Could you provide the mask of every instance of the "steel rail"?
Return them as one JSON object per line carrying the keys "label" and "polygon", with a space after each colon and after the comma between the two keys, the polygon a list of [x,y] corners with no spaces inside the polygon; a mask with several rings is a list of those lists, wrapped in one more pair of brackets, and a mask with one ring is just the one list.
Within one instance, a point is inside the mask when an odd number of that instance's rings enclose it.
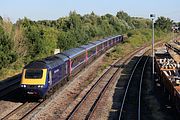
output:
{"label": "steel rail", "polygon": [[2,118],[2,120],[7,120],[13,115],[19,111],[21,109],[22,109],[30,103],[26,102],[22,104],[12,111]]}
{"label": "steel rail", "polygon": [[92,118],[92,116],[98,105],[98,104],[105,93],[107,89],[111,83],[115,78],[119,72],[121,68],[118,68],[108,81],[105,86],[101,91],[100,93],[93,104],[88,113],[86,116],[85,120],[90,120],[88,119]]}
{"label": "steel rail", "polygon": [[134,67],[133,71],[132,72],[129,80],[125,91],[123,99],[120,110],[119,119],[120,120],[121,120],[122,114],[122,113],[124,106],[125,101],[129,87],[130,84],[135,71],[137,67],[143,56],[141,56],[141,57],[138,61]]}
{"label": "steel rail", "polygon": [[149,56],[146,60],[144,65],[143,68],[141,76],[140,84],[139,93],[138,102],[139,100],[138,107],[138,120],[141,120],[141,100],[142,86],[144,74],[144,71],[148,60],[149,58]]}
{"label": "steel rail", "polygon": [[92,92],[98,84],[106,75],[108,73],[112,70],[113,67],[110,67],[109,69],[105,71],[105,72],[95,83],[85,95],[84,97],[83,95],[83,98],[81,100],[75,107],[71,112],[66,119],[67,120],[68,120],[72,119],[74,115],[83,103]]}
{"label": "steel rail", "polygon": [[[112,70],[110,69],[113,69],[120,60],[123,60],[121,59],[119,60],[107,70],[106,71],[95,83],[85,95],[81,100],[74,108],[70,113],[66,119],[67,120],[71,120],[75,114],[81,106],[83,103],[92,92],[98,84],[106,75],[108,73]],[[146,47],[143,47],[141,48],[136,51],[135,51],[130,55],[129,56],[129,57],[125,59],[125,61],[121,64],[123,64],[129,59],[133,57],[133,55],[137,54],[137,53],[145,48]],[[99,98],[98,98],[94,104],[91,109],[91,111],[95,111],[92,109],[94,109],[96,105],[95,104],[98,103],[99,99]],[[90,114],[85,117],[88,118],[88,116],[92,116]],[[102,96],[103,95],[99,95],[99,97]],[[110,77],[113,78],[113,77],[114,76]],[[105,89],[104,87],[103,89]]]}
{"label": "steel rail", "polygon": [[[141,56],[135,65],[132,72],[126,87],[123,98],[122,103],[120,109],[119,116],[119,120],[123,119],[122,118],[123,111],[125,103],[126,97],[127,99],[128,90],[130,89],[130,85],[135,72],[137,68],[137,67],[141,61],[143,57],[144,56]],[[143,78],[144,68],[148,58],[147,58],[144,64],[143,69],[141,73],[141,80]],[[140,96],[138,94],[138,100]],[[138,103],[139,105],[139,102]]]}
{"label": "steel rail", "polygon": [[25,108],[27,106],[32,104],[32,105],[30,109],[31,110],[26,111],[24,115],[24,113],[22,113],[22,117],[21,117],[17,119],[21,119],[20,120],[26,117],[34,110],[44,102],[44,101],[37,103],[33,103],[26,101],[28,102],[26,102],[19,106],[15,109],[2,118],[2,120],[8,120],[9,119],[14,115],[20,111],[24,109],[22,108]]}

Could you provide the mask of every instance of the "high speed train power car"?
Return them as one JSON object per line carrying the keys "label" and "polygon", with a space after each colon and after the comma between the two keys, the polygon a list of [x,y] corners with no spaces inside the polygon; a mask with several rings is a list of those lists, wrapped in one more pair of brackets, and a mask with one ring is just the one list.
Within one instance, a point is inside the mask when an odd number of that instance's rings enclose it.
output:
{"label": "high speed train power car", "polygon": [[52,88],[57,84],[73,76],[78,73],[81,69],[85,67],[96,58],[110,48],[119,43],[123,41],[123,37],[122,35],[118,35],[116,36],[110,37],[100,40],[81,46],[77,48],[73,48],[58,54],[45,58],[44,59],[31,62],[25,66],[22,73],[21,86],[21,87],[26,94],[36,96],[42,98],[43,98],[47,95],[48,91]]}

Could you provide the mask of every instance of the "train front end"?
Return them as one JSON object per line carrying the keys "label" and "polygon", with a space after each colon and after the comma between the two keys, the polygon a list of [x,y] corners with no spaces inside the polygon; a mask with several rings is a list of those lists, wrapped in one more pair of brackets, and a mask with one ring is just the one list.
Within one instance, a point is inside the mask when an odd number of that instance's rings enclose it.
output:
{"label": "train front end", "polygon": [[33,62],[26,66],[25,67],[23,70],[21,82],[21,88],[23,88],[23,92],[27,95],[29,96],[33,96],[37,97],[42,98],[44,97],[48,89],[48,84],[47,82],[48,78],[47,71],[48,71],[44,63],[38,62]]}

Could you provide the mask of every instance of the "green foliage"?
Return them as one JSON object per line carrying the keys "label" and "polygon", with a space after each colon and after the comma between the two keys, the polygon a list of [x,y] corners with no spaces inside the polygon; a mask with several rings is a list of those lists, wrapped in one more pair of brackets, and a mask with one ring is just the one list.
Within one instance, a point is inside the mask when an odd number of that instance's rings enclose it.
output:
{"label": "green foliage", "polygon": [[146,19],[140,18],[134,18],[133,20],[132,18],[132,22],[133,26],[137,29],[138,28],[150,28],[151,22],[151,21]]}
{"label": "green foliage", "polygon": [[3,19],[0,15],[0,23],[1,21],[2,23]]}
{"label": "green foliage", "polygon": [[177,23],[179,28],[180,30],[180,22]]}
{"label": "green foliage", "polygon": [[128,22],[129,22],[131,21],[131,17],[126,13],[124,11],[120,11],[118,12],[117,12],[116,16],[120,19],[122,19]]}
{"label": "green foliage", "polygon": [[0,25],[0,69],[4,68],[2,67],[7,67],[7,65],[16,61],[17,57],[15,53],[15,52],[12,51],[13,45],[13,43],[9,36],[5,33],[2,27]]}
{"label": "green foliage", "polygon": [[[131,30],[127,33],[128,39],[128,40],[133,47],[135,48],[141,46],[143,44],[148,44],[148,43],[152,38],[152,31],[149,29],[140,29],[136,30]],[[156,35],[155,37],[157,38]]]}
{"label": "green foliage", "polygon": [[57,45],[57,37],[58,31],[52,28],[45,28],[42,26],[37,26],[33,25],[31,26],[27,26],[29,27],[25,28],[25,33],[27,40],[26,42],[29,49],[28,53],[26,57],[32,59],[32,60],[37,59],[44,57],[45,57],[52,54]]}
{"label": "green foliage", "polygon": [[81,15],[77,14],[74,10],[73,12],[70,12],[69,17],[69,21],[68,21],[70,26],[68,27],[71,29],[75,28],[76,29],[82,28],[81,27],[82,23],[81,19]]}
{"label": "green foliage", "polygon": [[170,32],[171,30],[172,24],[173,26],[173,21],[171,19],[167,18],[160,16],[162,17],[158,17],[157,21],[156,19],[155,25],[156,29],[162,30],[162,31],[166,32]]}
{"label": "green foliage", "polygon": [[[133,47],[137,47],[143,44],[147,43],[148,40],[151,39],[151,32],[153,32],[149,29],[151,26],[151,21],[147,19],[139,18],[135,17],[131,17],[126,13],[122,11],[117,12],[116,16],[110,14],[106,14],[102,16],[98,16],[93,12],[89,14],[82,16],[75,11],[69,12],[69,16],[60,18],[56,20],[49,20],[33,21],[27,18],[19,19],[14,25],[12,22],[3,20],[0,16],[0,71],[7,66],[14,70],[21,69],[21,67],[31,61],[43,58],[53,54],[54,50],[58,48],[62,51],[82,45],[88,43],[89,41],[93,41],[105,37],[120,34],[126,34],[129,38],[129,43],[124,43],[127,44],[131,43]],[[155,33],[155,37],[160,37],[165,31],[169,31],[171,20],[162,18],[157,22],[156,26],[159,30]],[[166,24],[161,25],[161,22],[164,22],[165,20]],[[120,53],[122,51],[116,50]]]}
{"label": "green foliage", "polygon": [[75,40],[73,40],[73,36],[72,31],[66,32],[62,32],[64,31],[60,32],[60,34],[58,36],[58,43],[57,44],[61,51],[63,51],[71,48],[75,46],[77,45],[75,44],[77,44]]}

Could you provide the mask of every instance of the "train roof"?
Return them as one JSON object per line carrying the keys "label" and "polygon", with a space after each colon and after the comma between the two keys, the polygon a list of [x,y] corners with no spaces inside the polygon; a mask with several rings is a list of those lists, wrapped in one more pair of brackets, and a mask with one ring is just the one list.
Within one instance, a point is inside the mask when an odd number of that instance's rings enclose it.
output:
{"label": "train roof", "polygon": [[58,57],[65,62],[66,61],[69,59],[68,57],[60,53],[54,55]]}
{"label": "train roof", "polygon": [[113,39],[119,36],[112,36],[105,38],[108,40]]}
{"label": "train roof", "polygon": [[34,68],[39,69],[43,69],[47,67],[45,62],[43,61],[33,61],[31,62],[24,67],[24,69],[33,69]]}
{"label": "train roof", "polygon": [[97,41],[101,41],[103,43],[107,41],[109,41],[109,39],[105,38]]}
{"label": "train roof", "polygon": [[70,49],[61,53],[62,54],[68,57],[68,58],[72,58],[86,51],[85,50],[84,48],[73,48],[71,49]]}
{"label": "train roof", "polygon": [[96,40],[98,41],[90,42],[90,43],[98,45],[102,43],[102,41]]}
{"label": "train roof", "polygon": [[91,43],[88,44],[80,46],[80,48],[83,48],[88,50],[94,47],[95,47],[97,46]]}
{"label": "train roof", "polygon": [[48,57],[43,59],[43,60],[46,64],[48,66],[51,68],[52,68],[59,65],[63,64],[66,60],[65,59],[60,57],[56,55],[55,55]]}
{"label": "train roof", "polygon": [[115,37],[122,37],[122,35],[118,35]]}
{"label": "train roof", "polygon": [[29,68],[28,69],[34,68],[39,69],[44,69],[48,67],[52,68],[59,65],[64,64],[64,62],[68,60],[68,57],[64,55],[60,54],[55,54],[57,55],[53,55],[48,57],[41,60],[39,60],[31,62],[24,67],[25,69]]}

